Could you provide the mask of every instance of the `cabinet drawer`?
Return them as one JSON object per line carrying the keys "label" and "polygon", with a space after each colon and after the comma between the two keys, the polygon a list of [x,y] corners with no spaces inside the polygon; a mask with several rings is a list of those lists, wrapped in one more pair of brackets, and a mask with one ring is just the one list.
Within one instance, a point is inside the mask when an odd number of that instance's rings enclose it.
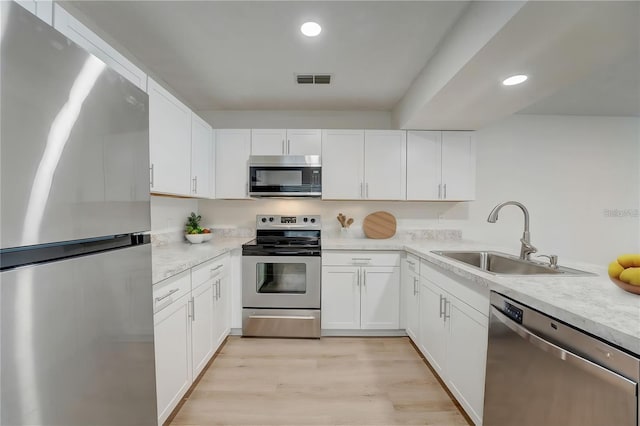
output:
{"label": "cabinet drawer", "polygon": [[407,254],[405,261],[407,270],[416,274],[417,275],[421,274],[420,273],[420,267],[421,259],[416,256],[411,254]]}
{"label": "cabinet drawer", "polygon": [[196,266],[192,270],[191,282],[193,290],[194,289],[212,279],[220,277],[228,271],[228,263],[229,255],[222,255]]}
{"label": "cabinet drawer", "polygon": [[190,269],[181,273],[164,280],[154,285],[152,289],[154,305],[154,314],[165,308],[191,291],[191,274]]}
{"label": "cabinet drawer", "polygon": [[323,251],[322,258],[323,266],[327,265],[336,266],[400,266],[400,252],[367,251],[351,251],[347,252],[343,251]]}

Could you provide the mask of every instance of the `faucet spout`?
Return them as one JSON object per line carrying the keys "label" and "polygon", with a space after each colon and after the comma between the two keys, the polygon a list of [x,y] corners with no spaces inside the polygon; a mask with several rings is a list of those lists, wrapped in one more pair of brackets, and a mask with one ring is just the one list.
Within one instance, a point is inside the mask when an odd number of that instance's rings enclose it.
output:
{"label": "faucet spout", "polygon": [[496,223],[498,219],[498,213],[504,206],[511,205],[519,207],[522,211],[524,215],[524,230],[521,240],[521,248],[520,259],[529,260],[531,254],[537,252],[537,249],[530,243],[529,222],[529,213],[526,207],[522,203],[515,201],[506,201],[494,207],[486,220],[490,223]]}

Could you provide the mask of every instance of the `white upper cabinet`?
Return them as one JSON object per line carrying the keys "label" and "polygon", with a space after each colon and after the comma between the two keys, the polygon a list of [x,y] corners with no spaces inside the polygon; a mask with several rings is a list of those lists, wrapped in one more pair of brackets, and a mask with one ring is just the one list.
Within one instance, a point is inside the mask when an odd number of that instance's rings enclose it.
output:
{"label": "white upper cabinet", "polygon": [[213,198],[212,178],[211,178],[213,162],[213,132],[211,126],[195,114],[192,114],[191,143],[191,195],[196,197],[205,198]]}
{"label": "white upper cabinet", "polygon": [[[144,91],[147,91],[147,76],[144,72],[107,43],[90,30],[58,4],[54,4],[54,28],[104,62],[110,67]],[[41,6],[37,0],[36,9],[38,13]]]}
{"label": "white upper cabinet", "polygon": [[442,195],[442,199],[451,200],[471,200],[475,199],[475,185],[476,163],[475,143],[472,132],[461,132],[447,131],[442,133],[442,182],[443,186]]}
{"label": "white upper cabinet", "polygon": [[20,5],[49,25],[53,25],[53,0],[17,0],[16,3]]}
{"label": "white upper cabinet", "polygon": [[458,201],[475,199],[475,169],[476,159],[473,132],[458,131],[408,131],[407,136],[407,200],[447,200]]}
{"label": "white upper cabinet", "polygon": [[220,129],[216,130],[215,141],[215,169],[216,198],[239,199],[243,199],[248,198],[248,161],[251,151],[251,133],[249,129]]}
{"label": "white upper cabinet", "polygon": [[286,154],[286,130],[282,129],[251,129],[251,155],[282,155]]}
{"label": "white upper cabinet", "polygon": [[345,199],[400,200],[405,199],[406,187],[406,132],[402,131],[346,130],[325,130],[322,136],[323,198],[328,199]]}
{"label": "white upper cabinet", "polygon": [[321,155],[321,131],[317,129],[251,129],[251,155]]}
{"label": "white upper cabinet", "polygon": [[364,198],[375,200],[404,200],[406,196],[406,131],[365,130],[364,169]]}
{"label": "white upper cabinet", "polygon": [[322,134],[322,199],[359,199],[364,198],[364,130],[324,130]]}
{"label": "white upper cabinet", "polygon": [[191,173],[190,169],[191,157],[191,129],[192,113],[188,108],[153,80],[149,78],[149,130],[150,144],[151,192],[188,196],[192,195],[190,185]]}
{"label": "white upper cabinet", "polygon": [[287,129],[287,154],[292,155],[321,155],[321,129]]}

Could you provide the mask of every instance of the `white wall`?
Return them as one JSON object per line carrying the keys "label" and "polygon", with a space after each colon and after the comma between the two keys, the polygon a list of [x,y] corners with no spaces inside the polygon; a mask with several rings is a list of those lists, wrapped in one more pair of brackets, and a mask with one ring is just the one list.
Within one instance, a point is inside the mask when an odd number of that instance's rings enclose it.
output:
{"label": "white wall", "polygon": [[198,111],[198,115],[207,121],[215,128],[289,128],[293,129],[304,128],[339,129],[345,128],[366,129],[391,129],[391,115],[389,111],[286,111],[270,110],[268,111]]}
{"label": "white wall", "polygon": [[198,199],[190,199],[161,196],[157,196],[151,195],[151,230],[155,232],[176,231],[184,229],[187,218],[191,212],[198,212]]}
{"label": "white wall", "polygon": [[397,219],[399,228],[409,229],[426,228],[442,228],[439,223],[439,216],[452,207],[453,203],[404,202],[358,201],[326,201],[310,199],[293,200],[261,199],[257,200],[201,200],[199,204],[200,212],[203,216],[203,223],[217,227],[244,227],[255,228],[255,218],[257,214],[317,214],[322,216],[324,230],[337,230],[340,226],[336,218],[339,212],[355,219],[352,228],[355,235],[361,230],[362,221],[366,215],[381,210],[391,212]]}
{"label": "white wall", "polygon": [[[510,247],[514,253],[519,252],[519,241],[523,228],[523,215],[517,207],[507,206],[501,211],[498,223],[488,224],[486,218],[494,205],[507,200],[520,200],[528,209],[531,216],[531,240],[541,253],[554,253],[563,258],[602,264],[606,264],[622,253],[640,252],[640,219],[637,212],[640,207],[640,118],[515,115],[487,128],[477,132],[477,202],[455,205],[444,215],[447,219],[462,225],[464,238],[490,242]],[[606,212],[618,209],[623,217],[609,217]]]}

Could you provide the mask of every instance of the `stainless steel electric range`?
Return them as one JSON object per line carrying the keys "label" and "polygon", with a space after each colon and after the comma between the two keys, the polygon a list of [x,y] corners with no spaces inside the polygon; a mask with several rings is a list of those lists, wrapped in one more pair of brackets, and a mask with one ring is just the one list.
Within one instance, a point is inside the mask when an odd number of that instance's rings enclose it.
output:
{"label": "stainless steel electric range", "polygon": [[242,265],[243,336],[320,338],[321,252],[321,229],[320,216],[276,216],[258,215],[256,220],[257,238],[242,246],[243,254]]}

